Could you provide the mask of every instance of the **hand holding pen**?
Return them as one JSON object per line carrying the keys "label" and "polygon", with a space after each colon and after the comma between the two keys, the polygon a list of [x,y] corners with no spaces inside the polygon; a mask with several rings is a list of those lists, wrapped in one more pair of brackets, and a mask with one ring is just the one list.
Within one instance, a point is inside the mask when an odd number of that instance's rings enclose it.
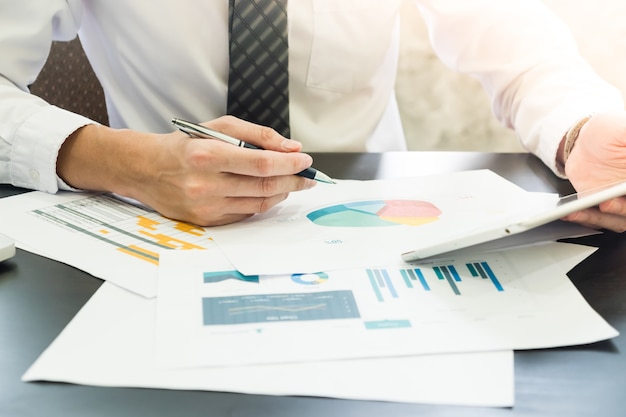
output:
{"label": "hand holding pen", "polygon": [[168,218],[202,226],[216,226],[242,221],[256,214],[266,212],[285,200],[291,193],[306,190],[320,184],[314,180],[293,174],[310,167],[313,161],[310,155],[300,152],[302,146],[298,141],[287,139],[270,129],[230,116],[224,116],[211,121],[210,126],[268,148],[274,152],[255,151],[236,147],[217,140],[193,139],[177,130],[166,133],[156,133],[127,129],[115,129],[104,125],[90,124],[78,129],[66,139],[57,159],[57,173],[68,184],[80,189],[114,193],[140,202]]}
{"label": "hand holding pen", "polygon": [[[193,137],[208,139],[214,139],[223,141],[239,147],[242,147],[252,149],[261,150],[263,149],[215,130],[209,128],[199,124],[193,123],[183,120],[174,117],[171,122],[175,126],[180,130],[188,134]],[[335,181],[331,179],[328,175],[311,167],[308,168],[296,174],[297,175],[324,183],[335,184]]]}

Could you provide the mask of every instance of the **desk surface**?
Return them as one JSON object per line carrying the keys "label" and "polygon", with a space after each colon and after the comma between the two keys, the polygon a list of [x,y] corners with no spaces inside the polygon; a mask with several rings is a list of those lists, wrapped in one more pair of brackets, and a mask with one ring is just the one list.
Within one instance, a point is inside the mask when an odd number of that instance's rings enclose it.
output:
{"label": "desk surface", "polygon": [[[610,341],[577,347],[515,352],[516,404],[512,409],[420,405],[298,397],[278,397],[211,392],[113,388],[104,388],[56,383],[21,383],[20,376],[53,340],[101,284],[100,280],[69,266],[19,250],[16,257],[0,265],[0,416],[14,417],[31,416],[171,416],[304,417],[431,416],[623,416],[626,411],[626,341],[622,335]],[[334,177],[361,179],[402,177],[470,169],[488,168],[530,191],[557,191],[563,194],[573,191],[568,183],[555,177],[533,156],[523,154],[428,153],[352,154],[314,154],[316,167]],[[608,233],[572,241],[601,247],[593,255],[573,269],[568,275],[590,304],[613,326],[622,333],[626,332],[626,236]],[[0,186],[0,198],[23,191],[8,186]]]}

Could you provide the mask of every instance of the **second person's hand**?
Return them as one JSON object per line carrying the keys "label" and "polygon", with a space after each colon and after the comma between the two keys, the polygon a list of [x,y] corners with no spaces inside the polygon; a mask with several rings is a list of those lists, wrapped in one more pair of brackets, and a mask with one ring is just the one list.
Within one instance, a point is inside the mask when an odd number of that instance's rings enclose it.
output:
{"label": "second person's hand", "polygon": [[[583,191],[626,180],[626,112],[597,114],[590,118],[580,131],[579,136],[565,165],[565,173],[577,191]],[[580,211],[567,216],[565,220],[576,222],[593,228],[602,228],[620,233],[626,231],[626,197],[619,197],[602,203],[597,207]]]}

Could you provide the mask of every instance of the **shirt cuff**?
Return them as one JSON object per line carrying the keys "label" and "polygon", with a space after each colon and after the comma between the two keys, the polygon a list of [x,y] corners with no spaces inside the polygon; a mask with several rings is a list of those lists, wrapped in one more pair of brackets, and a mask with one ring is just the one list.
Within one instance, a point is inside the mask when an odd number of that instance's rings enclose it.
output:
{"label": "shirt cuff", "polygon": [[569,105],[553,111],[548,115],[544,117],[537,127],[539,129],[529,136],[535,139],[523,144],[541,159],[545,165],[549,167],[558,178],[567,179],[563,165],[558,163],[558,151],[560,146],[568,131],[582,119],[597,113],[620,110],[624,109],[623,104],[620,100],[614,100],[608,99],[603,102],[599,101],[595,103],[590,102],[589,105]]}
{"label": "shirt cuff", "polygon": [[74,132],[81,127],[95,122],[85,117],[54,106],[45,106],[29,117],[16,131],[9,163],[9,167],[12,184],[19,187],[54,193],[61,189],[72,189],[59,178],[56,172],[56,164],[59,150],[64,141]]}

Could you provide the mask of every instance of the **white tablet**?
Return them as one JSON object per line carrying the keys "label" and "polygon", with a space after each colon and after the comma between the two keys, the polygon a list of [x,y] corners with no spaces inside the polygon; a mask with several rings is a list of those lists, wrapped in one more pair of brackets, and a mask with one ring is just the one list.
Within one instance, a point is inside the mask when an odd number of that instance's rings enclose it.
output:
{"label": "white tablet", "polygon": [[0,234],[0,262],[1,262],[15,255],[15,246],[13,240],[5,236]]}
{"label": "white tablet", "polygon": [[423,261],[431,258],[443,256],[447,253],[497,239],[522,233],[557,220],[567,215],[586,208],[596,206],[602,202],[621,196],[626,196],[626,181],[607,186],[566,196],[557,200],[554,206],[532,215],[527,218],[510,223],[493,225],[492,227],[477,229],[462,235],[440,241],[436,241],[426,246],[402,253],[402,259],[407,262],[414,262]]}

